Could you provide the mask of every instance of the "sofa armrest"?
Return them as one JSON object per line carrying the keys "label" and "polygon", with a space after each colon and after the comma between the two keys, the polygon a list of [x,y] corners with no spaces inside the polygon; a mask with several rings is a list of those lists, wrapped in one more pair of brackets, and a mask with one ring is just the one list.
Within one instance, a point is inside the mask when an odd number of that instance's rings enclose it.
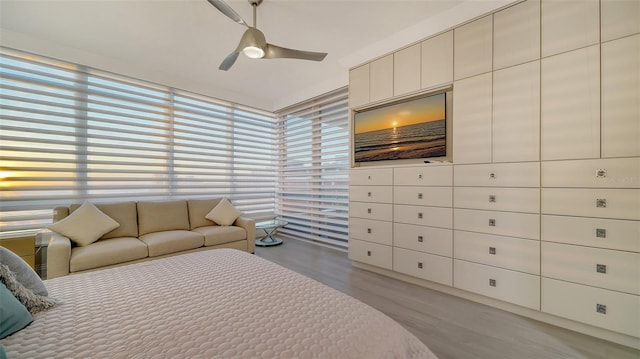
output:
{"label": "sofa armrest", "polygon": [[247,250],[250,254],[255,252],[255,231],[256,233],[255,224],[255,219],[241,216],[234,221],[234,225],[245,229],[247,234]]}
{"label": "sofa armrest", "polygon": [[49,236],[47,251],[47,279],[64,276],[69,274],[70,268],[71,242],[69,238],[55,232],[48,230],[44,230],[40,233],[44,236]]}

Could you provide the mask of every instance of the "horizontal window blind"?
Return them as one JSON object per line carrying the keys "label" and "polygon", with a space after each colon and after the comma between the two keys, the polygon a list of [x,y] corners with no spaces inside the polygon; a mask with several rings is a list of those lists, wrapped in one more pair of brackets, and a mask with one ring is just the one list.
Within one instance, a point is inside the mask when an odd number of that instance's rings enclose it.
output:
{"label": "horizontal window blind", "polygon": [[278,217],[290,223],[278,231],[280,233],[346,248],[348,237],[348,151],[349,145],[348,116],[348,92],[346,87],[322,96],[283,110],[277,113],[278,149],[278,167],[277,200],[276,209]]}
{"label": "horizontal window blind", "polygon": [[130,200],[155,200],[228,196],[238,209],[257,218],[272,216],[274,209],[276,176],[275,121],[271,113],[81,66],[26,54],[6,48],[0,48],[0,228],[3,233],[39,229],[51,222],[52,207],[90,200],[97,203]]}

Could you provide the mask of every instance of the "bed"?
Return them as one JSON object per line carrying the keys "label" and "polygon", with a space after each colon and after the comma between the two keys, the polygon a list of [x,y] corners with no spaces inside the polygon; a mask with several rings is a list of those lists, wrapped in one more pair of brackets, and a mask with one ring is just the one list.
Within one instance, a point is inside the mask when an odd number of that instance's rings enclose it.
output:
{"label": "bed", "polygon": [[61,300],[60,304],[46,311],[34,315],[34,321],[26,328],[0,341],[9,358],[313,358],[436,358],[434,354],[414,336],[386,315],[349,296],[257,256],[231,249],[219,249],[187,254],[114,268],[45,280],[50,295]]}

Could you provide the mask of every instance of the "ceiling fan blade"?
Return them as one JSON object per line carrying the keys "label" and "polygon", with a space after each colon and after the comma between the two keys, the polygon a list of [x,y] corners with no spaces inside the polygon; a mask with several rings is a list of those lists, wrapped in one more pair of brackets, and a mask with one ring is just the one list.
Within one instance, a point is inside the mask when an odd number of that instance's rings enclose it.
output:
{"label": "ceiling fan blade", "polygon": [[265,54],[264,58],[290,58],[307,60],[318,61],[322,61],[327,55],[327,53],[323,53],[306,51],[297,50],[285,48],[271,44],[267,44],[265,50]]}
{"label": "ceiling fan blade", "polygon": [[249,27],[249,26],[231,7],[222,0],[208,0],[209,3],[215,7],[221,12],[235,22],[244,26]]}
{"label": "ceiling fan blade", "polygon": [[240,52],[236,50],[230,54],[224,59],[219,68],[219,70],[227,71],[227,70],[233,66],[238,57]]}

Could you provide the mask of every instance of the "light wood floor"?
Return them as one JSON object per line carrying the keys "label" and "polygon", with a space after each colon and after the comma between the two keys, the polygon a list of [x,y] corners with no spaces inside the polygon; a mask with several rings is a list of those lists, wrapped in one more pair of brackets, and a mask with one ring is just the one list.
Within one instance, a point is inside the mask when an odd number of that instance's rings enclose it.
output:
{"label": "light wood floor", "polygon": [[333,249],[286,238],[283,245],[265,248],[256,247],[256,255],[272,261],[350,295],[383,312],[401,324],[420,339],[440,358],[485,358],[496,359],[503,358],[526,359],[559,358],[640,359],[640,351],[567,330],[463,299],[352,267],[346,253]]}

